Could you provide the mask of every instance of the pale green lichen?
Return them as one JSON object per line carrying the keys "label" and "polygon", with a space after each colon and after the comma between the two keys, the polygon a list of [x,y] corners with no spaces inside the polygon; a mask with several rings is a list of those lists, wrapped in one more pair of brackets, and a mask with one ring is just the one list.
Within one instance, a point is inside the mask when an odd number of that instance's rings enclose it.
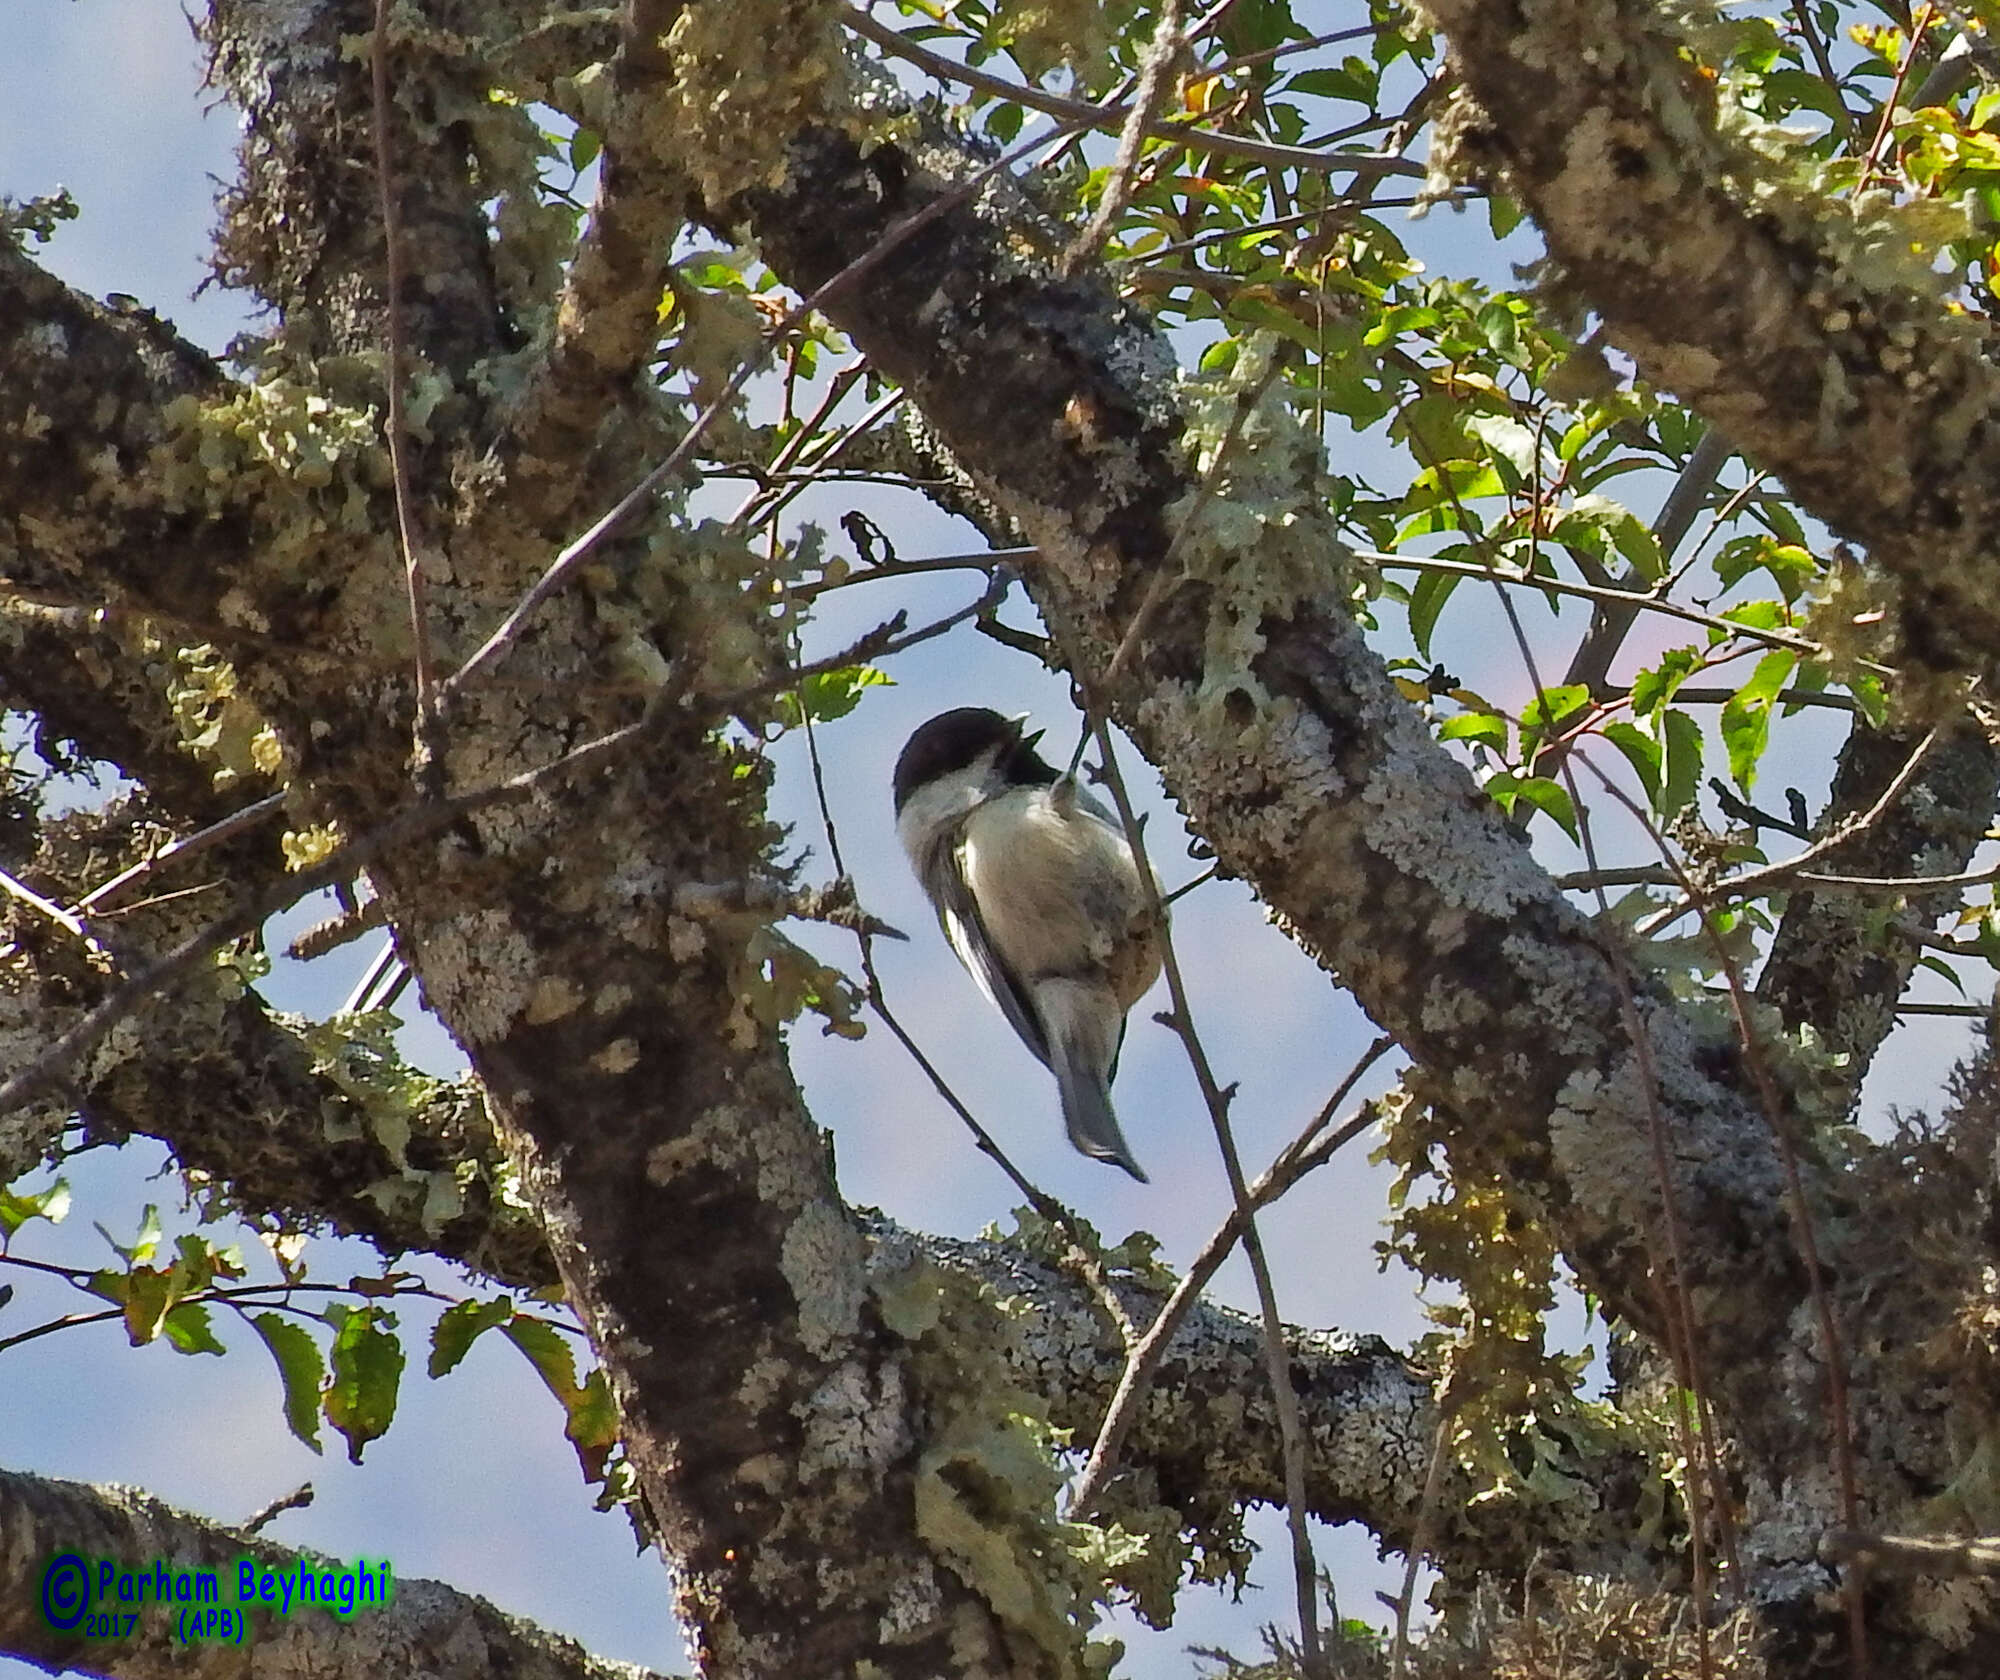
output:
{"label": "pale green lichen", "polygon": [[1113,1554],[1128,1556],[1131,1546],[1104,1531],[1062,1522],[1055,1515],[1062,1479],[1054,1454],[1060,1440],[1047,1421],[1044,1402],[1017,1386],[1004,1353],[1013,1323],[993,1290],[966,1275],[939,1269],[909,1245],[881,1243],[870,1256],[870,1284],[886,1325],[913,1333],[911,1367],[932,1426],[918,1468],[914,1494],[918,1532],[951,1570],[984,1601],[1013,1641],[1041,1653],[1032,1666],[1079,1677],[1105,1673],[1119,1647],[1086,1639],[1107,1588],[1100,1566]]}
{"label": "pale green lichen", "polygon": [[864,1292],[862,1240],[849,1219],[825,1200],[808,1201],[788,1225],[780,1249],[780,1268],[798,1304],[798,1332],[813,1357],[826,1359],[851,1342],[858,1332]]}
{"label": "pale green lichen", "polygon": [[209,644],[174,648],[166,697],[184,748],[193,755],[215,765],[214,783],[223,790],[243,779],[277,774],[283,768],[283,753],[276,735],[259,710],[242,691],[234,665]]}
{"label": "pale green lichen", "polygon": [[1343,547],[1326,512],[1328,493],[1323,444],[1293,414],[1271,362],[1284,351],[1275,336],[1261,333],[1247,342],[1225,374],[1186,376],[1179,390],[1184,442],[1198,482],[1164,512],[1179,571],[1209,585],[1202,682],[1196,696],[1197,710],[1226,724],[1226,717],[1282,719],[1285,710],[1254,675],[1253,664],[1266,645],[1266,625],[1294,617],[1300,602],[1344,598],[1353,590]]}
{"label": "pale green lichen", "polygon": [[653,141],[663,155],[687,160],[705,197],[718,205],[747,190],[776,184],[784,177],[786,144],[806,127],[835,120],[844,109],[844,51],[836,6],[824,0],[706,0],[684,7],[666,38],[674,69],[674,88],[659,113],[660,131]]}

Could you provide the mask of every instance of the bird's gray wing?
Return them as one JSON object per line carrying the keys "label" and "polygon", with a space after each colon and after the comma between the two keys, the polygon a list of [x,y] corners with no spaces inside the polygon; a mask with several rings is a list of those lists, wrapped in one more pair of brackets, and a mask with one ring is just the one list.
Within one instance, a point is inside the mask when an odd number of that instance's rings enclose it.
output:
{"label": "bird's gray wing", "polygon": [[1049,1066],[1047,1038],[1027,993],[1009,973],[997,955],[963,871],[959,847],[953,845],[941,847],[927,871],[927,882],[948,941],[987,999],[1000,1011],[1038,1060]]}

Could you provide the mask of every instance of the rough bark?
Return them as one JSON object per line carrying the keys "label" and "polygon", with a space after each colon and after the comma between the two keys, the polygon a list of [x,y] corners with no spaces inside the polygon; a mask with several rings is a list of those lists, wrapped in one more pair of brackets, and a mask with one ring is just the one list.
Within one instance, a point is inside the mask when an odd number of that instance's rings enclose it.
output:
{"label": "rough bark", "polygon": [[[1806,1652],[1828,1627],[1814,1539],[1835,1513],[1824,1449],[1826,1350],[1816,1339],[1772,1137],[1732,1040],[1625,969],[1408,709],[1350,618],[1347,567],[1324,511],[1316,444],[1270,410],[1199,513],[1189,444],[1213,443],[1228,396],[1174,389],[1164,342],[1089,275],[1062,279],[1035,253],[1061,244],[1002,186],[886,254],[834,314],[1043,555],[1029,581],[1068,659],[1157,764],[1198,830],[1420,1062],[1453,1156],[1506,1178],[1613,1309],[1658,1332],[1662,1219],[1671,1193],[1705,1368],[1743,1456],[1753,1583]],[[676,1557],[678,1601],[704,1667],[734,1674],[1066,1672],[1079,1657],[1039,1531],[1024,1517],[1002,1541],[1043,1596],[1024,1621],[939,1524],[995,1497],[961,1431],[988,1430],[997,1336],[982,1304],[865,1239],[840,1203],[782,1057],[755,928],[674,917],[674,891],[770,873],[759,785],[711,736],[703,697],[742,691],[781,668],[729,580],[652,603],[647,626],[685,699],[644,759],[578,793],[591,821],[551,806],[487,814],[381,868],[378,886],[431,999],[472,1059],[564,1282],[614,1382],[634,1462]],[[651,429],[585,423],[627,409],[639,330],[621,287],[654,275],[678,168],[802,290],[836,273],[972,165],[944,136],[889,145],[850,108],[825,4],[692,4],[673,40],[671,120],[637,120],[668,77],[651,39],[668,12],[632,0],[606,230],[632,235],[572,277],[573,320],[541,339],[555,286],[485,226],[484,77],[432,41],[399,50],[394,149],[413,283],[400,300],[418,374],[439,384],[413,483],[440,662],[464,657],[559,544],[568,507],[606,505],[638,476]],[[1993,466],[1985,366],[1915,292],[1856,293],[1817,222],[1753,218],[1710,181],[1720,155],[1637,8],[1440,6],[1492,120],[1488,142],[1625,345],[1905,580],[1908,635],[1926,657],[1955,659],[1992,630],[1991,560],[1978,541]],[[360,832],[411,795],[410,639],[380,451],[358,444],[317,484],[255,458],[211,463],[218,409],[252,396],[150,326],[94,307],[0,251],[0,476],[5,572],[33,588],[239,629],[241,676],[283,735],[301,806]],[[287,323],[261,402],[324,386],[368,416],[385,318],[365,70],[340,51],[369,21],[361,0],[268,7],[218,0],[210,27],[219,75],[248,115],[244,179],[231,203],[222,261]],[[1956,1473],[1949,1383],[1920,1352],[1958,1306],[1952,1278],[1907,1269],[1862,1213],[1867,1185],[1809,1165],[1821,1248],[1848,1330],[1866,1518],[1891,1519]],[[635,714],[595,681],[632,619],[582,589],[546,607],[495,681],[459,696],[430,774],[456,789],[525,767]],[[1913,1600],[1885,1588],[1883,1615],[1913,1673],[1942,1673]],[[1420,1382],[1372,1356],[1361,1373],[1415,1419]],[[1379,1435],[1405,1497],[1418,1463],[1408,1428]],[[606,549],[605,570],[637,577],[652,558],[638,536]],[[511,412],[490,395],[524,355],[527,402]],[[441,0],[435,21],[469,32],[479,19]],[[1957,1656],[1993,1632],[1980,1609]],[[1369,1501],[1385,1533],[1408,1519]]]}
{"label": "rough bark", "polygon": [[239,1561],[249,1559],[261,1570],[340,1570],[352,1563],[293,1550],[202,1519],[128,1488],[102,1487],[0,1470],[0,1648],[54,1674],[80,1670],[123,1680],[356,1680],[388,1674],[423,1673],[445,1680],[485,1680],[499,1672],[524,1680],[651,1680],[651,1671],[594,1657],[574,1642],[509,1617],[484,1600],[423,1578],[397,1580],[391,1604],[344,1619],[306,1607],[282,1616],[260,1606],[245,1612],[255,1627],[240,1644],[177,1638],[177,1605],[107,1602],[108,1611],[136,1616],[129,1633],[89,1642],[50,1626],[41,1607],[51,1601],[61,1622],[80,1606],[74,1576],[56,1570],[65,1553],[91,1565],[107,1560],[151,1582],[156,1559],[173,1572],[204,1569],[217,1575],[219,1605],[235,1605]]}
{"label": "rough bark", "polygon": [[[1855,1096],[1878,1048],[1896,1023],[1895,1010],[1923,950],[1916,937],[1962,901],[1963,894],[1909,894],[1901,902],[1878,895],[1804,889],[1791,893],[1757,987],[1759,997],[1779,1008],[1789,1028],[1810,1025],[1830,1052],[1847,1056],[1846,1085]],[[1906,793],[1879,821],[1826,858],[1825,872],[1868,877],[1953,874],[1967,868],[1992,819],[2000,769],[1992,744],[1968,726],[1937,746]],[[1824,834],[1873,810],[1924,737],[1906,730],[1877,731],[1859,724],[1843,748],[1819,831]]]}
{"label": "rough bark", "polygon": [[1709,89],[1680,56],[1677,27],[1648,0],[1445,0],[1430,10],[1449,39],[1470,105],[1447,118],[1449,168],[1503,172],[1510,192],[1532,212],[1554,259],[1648,379],[1688,402],[1837,533],[1865,545],[1871,561],[1899,585],[1904,636],[1913,655],[1942,665],[1986,668],[2000,642],[2000,561],[1991,542],[2000,469],[2000,375],[1984,352],[1984,328],[1941,308],[1941,281],[1920,253],[1889,273],[1858,260],[1870,243],[1908,248],[1891,211],[1814,198],[1794,181],[1760,192],[1772,168],[1717,132]]}

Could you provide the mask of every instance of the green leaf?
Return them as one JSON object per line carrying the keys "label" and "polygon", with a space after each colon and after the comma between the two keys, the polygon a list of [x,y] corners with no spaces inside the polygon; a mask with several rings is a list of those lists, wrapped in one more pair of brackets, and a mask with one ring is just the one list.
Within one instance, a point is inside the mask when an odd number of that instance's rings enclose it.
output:
{"label": "green leaf", "polygon": [[136,1347],[152,1341],[159,1332],[162,1321],[177,1299],[171,1274],[167,1270],[135,1265],[127,1275],[123,1306],[125,1323],[130,1343]]}
{"label": "green leaf", "polygon": [[1703,739],[1699,724],[1689,713],[1670,708],[1663,714],[1662,725],[1665,743],[1666,776],[1656,808],[1663,817],[1670,819],[1694,802],[1700,783],[1703,764]]}
{"label": "green leaf", "polygon": [[331,1374],[323,1395],[323,1412],[329,1422],[347,1439],[349,1461],[359,1465],[365,1445],[385,1432],[394,1416],[404,1358],[399,1340],[382,1326],[395,1324],[392,1316],[380,1307],[365,1306],[341,1313],[331,1348]]}
{"label": "green leaf", "polygon": [[131,1246],[120,1244],[101,1223],[94,1223],[93,1229],[129,1264],[149,1262],[156,1251],[162,1235],[157,1206],[149,1203],[144,1210],[139,1234]]}
{"label": "green leaf", "polygon": [[1601,554],[1606,541],[1625,559],[1640,579],[1653,583],[1663,575],[1664,565],[1654,533],[1627,507],[1603,495],[1593,493],[1578,497],[1554,522],[1552,535],[1566,546],[1595,557]]}
{"label": "green leaf", "polygon": [[1487,745],[1504,755],[1509,743],[1509,727],[1505,717],[1479,712],[1466,712],[1443,721],[1439,728],[1439,738],[1445,740],[1467,740]]}
{"label": "green leaf", "polygon": [[1919,958],[1916,966],[1938,974],[1952,985],[1962,999],[1967,995],[1963,981],[1951,963],[1935,953],[1929,953]]}
{"label": "green leaf", "polygon": [[1719,725],[1729,759],[1731,777],[1746,794],[1751,791],[1759,763],[1768,741],[1771,705],[1797,663],[1798,654],[1786,649],[1775,649],[1763,655],[1750,679],[1724,704]]}
{"label": "green leaf", "polygon": [[71,1193],[66,1180],[59,1179],[40,1192],[20,1194],[0,1189],[0,1240],[10,1237],[23,1225],[32,1219],[45,1219],[52,1223],[60,1223],[67,1213],[71,1204]]}
{"label": "green leaf", "polygon": [[324,1367],[320,1350],[310,1334],[302,1326],[272,1311],[253,1316],[249,1321],[272,1354],[283,1384],[286,1421],[293,1434],[316,1453],[323,1451],[319,1436],[319,1413]]}
{"label": "green leaf", "polygon": [[1795,602],[1819,570],[1818,564],[1812,554],[1802,546],[1778,541],[1766,534],[1754,533],[1731,540],[1716,557],[1714,568],[1717,576],[1726,587],[1732,587],[1753,571],[1762,570],[1771,576],[1787,604]]}
{"label": "green leaf", "polygon": [[1496,299],[1489,302],[1479,310],[1477,324],[1490,349],[1504,360],[1512,361],[1519,352],[1518,323],[1512,310],[1502,301]]}
{"label": "green leaf", "polygon": [[546,1321],[517,1313],[504,1325],[504,1333],[526,1356],[550,1391],[568,1412],[575,1402],[578,1392],[572,1346],[563,1334]]}
{"label": "green leaf", "polygon": [[1630,702],[1635,717],[1646,717],[1670,700],[1677,689],[1696,668],[1700,656],[1691,646],[1666,650],[1657,665],[1640,671],[1634,679]]}
{"label": "green leaf", "polygon": [[1874,672],[1857,671],[1846,680],[1846,687],[1860,709],[1863,716],[1872,728],[1881,729],[1887,721],[1887,696],[1881,680]]}
{"label": "green leaf", "polygon": [[592,1371],[566,1407],[565,1433],[577,1452],[586,1480],[594,1483],[603,1481],[605,1463],[619,1439],[620,1423],[618,1411],[602,1368]]}
{"label": "green leaf", "polygon": [[805,678],[796,688],[782,692],[777,698],[779,714],[787,728],[798,728],[807,717],[816,723],[829,722],[845,717],[857,707],[866,689],[893,684],[894,678],[872,666],[853,666]]}
{"label": "green leaf", "polygon": [[504,1325],[504,1333],[523,1352],[565,1412],[565,1434],[575,1447],[587,1481],[602,1482],[605,1464],[620,1432],[617,1409],[602,1370],[593,1370],[582,1384],[577,1383],[572,1342],[547,1321],[517,1313]]}
{"label": "green leaf", "polygon": [[1517,802],[1523,801],[1550,816],[1574,839],[1578,833],[1574,807],[1566,790],[1561,783],[1546,777],[1522,776],[1512,772],[1500,772],[1488,778],[1482,786],[1511,819]]}
{"label": "green leaf", "polygon": [[1590,704],[1590,694],[1587,685],[1576,684],[1545,689],[1529,700],[1522,710],[1521,719],[1524,728],[1538,733],[1559,732]]}
{"label": "green leaf", "polygon": [[1411,634],[1421,654],[1427,659],[1431,657],[1431,640],[1437,620],[1445,604],[1463,578],[1463,574],[1426,572],[1420,575],[1410,591],[1409,616]]}
{"label": "green leaf", "polygon": [[1506,415],[1475,414],[1465,418],[1464,429],[1485,444],[1495,457],[1512,467],[1519,483],[1535,476],[1535,433],[1531,428]]}
{"label": "green leaf", "polygon": [[580,126],[570,136],[568,147],[568,160],[572,170],[580,174],[594,162],[602,151],[603,142],[601,134],[589,128]]}
{"label": "green leaf", "polygon": [[474,1341],[486,1331],[508,1320],[514,1310],[511,1298],[502,1296],[489,1301],[463,1301],[452,1306],[441,1315],[433,1329],[427,1371],[432,1380],[441,1377],[460,1363]]}
{"label": "green leaf", "polygon": [[204,1353],[222,1355],[226,1350],[214,1334],[207,1305],[200,1303],[183,1301],[169,1310],[162,1321],[162,1331],[175,1351],[185,1355]]}
{"label": "green leaf", "polygon": [[1577,840],[1579,832],[1575,809],[1567,788],[1559,781],[1546,777],[1525,777],[1520,780],[1517,790],[1517,799],[1524,800],[1556,821],[1572,841]]}
{"label": "green leaf", "polygon": [[1621,751],[1642,783],[1650,805],[1657,809],[1659,805],[1664,767],[1664,750],[1662,744],[1635,724],[1624,719],[1606,724],[1602,732],[1605,738]]}

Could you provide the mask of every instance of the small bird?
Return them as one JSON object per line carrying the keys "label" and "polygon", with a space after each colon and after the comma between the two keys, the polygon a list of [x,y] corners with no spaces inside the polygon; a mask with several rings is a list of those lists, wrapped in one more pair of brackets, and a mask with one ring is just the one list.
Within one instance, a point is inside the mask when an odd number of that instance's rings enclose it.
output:
{"label": "small bird", "polygon": [[1056,1078],[1069,1139],[1085,1155],[1120,1165],[1142,1183],[1148,1181],[1120,1133],[1108,1094],[1130,1009],[1160,973],[1161,959],[1150,899],[1137,862],[1117,821],[1070,775],[1060,774],[1034,751],[1041,735],[1023,736],[1021,722],[985,708],[958,708],[933,717],[910,735],[895,765],[893,792],[899,838],[954,950],[983,992]]}

